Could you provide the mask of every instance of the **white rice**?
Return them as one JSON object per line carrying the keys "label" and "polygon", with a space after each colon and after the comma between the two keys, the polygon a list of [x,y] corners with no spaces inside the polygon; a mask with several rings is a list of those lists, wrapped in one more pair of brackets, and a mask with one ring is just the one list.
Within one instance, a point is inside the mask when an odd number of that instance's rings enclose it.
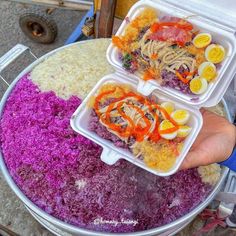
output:
{"label": "white rice", "polygon": [[225,113],[224,107],[222,103],[220,103],[217,105],[212,107],[206,108],[208,110],[218,115],[223,116],[226,118],[227,118],[226,115],[226,111]]}
{"label": "white rice", "polygon": [[37,84],[42,91],[54,91],[56,95],[64,99],[68,99],[71,95],[79,96],[80,98],[84,98],[97,82],[105,75],[113,72],[114,71],[107,61],[106,56],[106,50],[110,42],[110,39],[99,39],[97,40],[88,40],[83,43],[78,45],[74,45],[54,54],[34,68],[31,74],[31,77],[35,84]]}
{"label": "white rice", "polygon": [[201,178],[203,182],[211,185],[215,185],[219,180],[221,175],[221,169],[219,165],[217,164],[210,164],[212,165],[198,167],[198,172],[201,177]]}

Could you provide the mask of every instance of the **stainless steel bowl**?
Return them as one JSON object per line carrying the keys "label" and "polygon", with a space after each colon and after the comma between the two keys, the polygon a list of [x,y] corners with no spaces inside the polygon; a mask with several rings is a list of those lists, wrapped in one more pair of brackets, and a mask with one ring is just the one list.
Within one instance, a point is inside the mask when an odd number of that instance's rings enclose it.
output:
{"label": "stainless steel bowl", "polygon": [[[166,225],[148,230],[131,233],[116,234],[112,233],[103,233],[86,230],[69,224],[62,221],[48,214],[38,207],[31,201],[29,200],[15,183],[10,174],[4,161],[3,155],[0,151],[0,164],[1,170],[7,182],[11,188],[33,216],[38,221],[52,232],[57,235],[67,235],[65,236],[74,235],[104,236],[119,235],[141,236],[154,235],[159,235],[163,236],[168,235],[174,235],[193,220],[204,208],[208,206],[210,202],[214,199],[216,195],[222,188],[227,178],[229,172],[228,168],[222,168],[222,173],[221,177],[219,181],[206,199],[189,213],[182,217]],[[7,100],[12,90],[20,78],[27,73],[31,71],[37,65],[50,56],[57,52],[61,51],[66,48],[72,45],[68,45],[57,49],[49,53],[38,59],[21,72],[8,88],[3,97],[1,101],[0,108],[0,116],[2,116],[3,110]],[[0,72],[12,61],[24,51],[28,49],[22,45],[18,45],[0,59]],[[226,112],[229,120],[231,119],[227,105],[224,100],[222,102]],[[85,42],[80,42],[74,44],[79,46],[79,45]]]}

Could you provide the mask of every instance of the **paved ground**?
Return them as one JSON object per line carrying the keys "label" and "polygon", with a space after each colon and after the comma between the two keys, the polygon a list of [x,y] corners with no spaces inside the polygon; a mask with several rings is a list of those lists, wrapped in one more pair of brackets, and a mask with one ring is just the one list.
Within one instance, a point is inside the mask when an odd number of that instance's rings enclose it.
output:
{"label": "paved ground", "polygon": [[[22,4],[10,1],[0,0],[0,56],[2,55],[18,43],[23,44],[31,48],[32,52],[39,57],[43,55],[47,52],[64,44],[64,43],[80,20],[84,13],[85,12],[74,11],[68,10],[56,9],[51,15],[56,22],[58,26],[58,36],[56,40],[53,44],[46,45],[34,43],[23,34],[20,29],[18,24],[19,16],[23,13],[27,11],[34,12],[38,12],[45,13],[46,9],[45,7],[39,6]],[[27,54],[18,60],[3,73],[6,78],[11,81],[28,63],[32,61],[32,57]],[[1,87],[1,90],[5,89]]]}

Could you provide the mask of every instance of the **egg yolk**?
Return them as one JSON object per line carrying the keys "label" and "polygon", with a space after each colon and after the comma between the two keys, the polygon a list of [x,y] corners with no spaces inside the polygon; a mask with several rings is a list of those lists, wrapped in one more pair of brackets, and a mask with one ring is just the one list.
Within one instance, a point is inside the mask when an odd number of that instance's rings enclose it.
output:
{"label": "egg yolk", "polygon": [[208,53],[208,57],[209,61],[211,61],[213,63],[217,63],[221,62],[224,58],[225,54],[223,50],[218,46],[215,46],[215,47],[211,49]]}
{"label": "egg yolk", "polygon": [[190,90],[194,92],[198,92],[201,88],[202,87],[202,83],[200,79],[195,79],[191,81],[190,84]]}
{"label": "egg yolk", "polygon": [[160,126],[160,130],[164,130],[169,129],[174,127],[174,126],[169,120],[164,120],[161,124]]}
{"label": "egg yolk", "polygon": [[165,102],[161,104],[161,108],[162,106],[168,114],[171,114],[174,110],[174,105],[173,104],[168,102]]}
{"label": "egg yolk", "polygon": [[168,114],[171,114],[173,111],[172,107],[168,106],[170,107],[166,106],[165,109]]}
{"label": "egg yolk", "polygon": [[180,130],[179,128],[177,135],[179,137],[186,137],[189,133],[191,130],[192,129],[188,126],[180,126]]}
{"label": "egg yolk", "polygon": [[201,73],[201,77],[204,77],[208,82],[215,78],[216,77],[216,73],[215,68],[214,68],[210,66],[206,66],[203,70],[202,75]]}
{"label": "egg yolk", "polygon": [[185,110],[178,110],[180,111],[176,111],[174,115],[175,120],[176,119],[180,119],[184,118],[187,114]]}
{"label": "egg yolk", "polygon": [[194,40],[194,42],[195,46],[199,48],[205,47],[211,42],[211,38],[207,35],[200,35],[195,37],[197,38]]}

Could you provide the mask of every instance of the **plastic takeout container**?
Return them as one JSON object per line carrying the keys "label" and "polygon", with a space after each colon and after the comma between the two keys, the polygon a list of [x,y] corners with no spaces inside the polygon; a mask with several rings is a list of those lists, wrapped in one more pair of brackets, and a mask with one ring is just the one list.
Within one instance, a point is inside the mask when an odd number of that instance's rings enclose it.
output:
{"label": "plastic takeout container", "polygon": [[[121,36],[123,34],[128,22],[133,20],[144,8],[151,7],[157,9],[158,17],[161,17],[165,15],[170,15],[182,18],[188,17],[188,21],[198,28],[202,32],[206,32],[211,34],[214,41],[220,44],[226,49],[227,55],[223,62],[221,64],[220,68],[217,69],[218,75],[216,79],[213,82],[209,83],[207,91],[200,95],[192,95],[184,94],[180,91],[174,90],[176,89],[161,86],[157,81],[153,80],[145,81],[140,78],[140,74],[133,74],[129,73],[130,77],[138,81],[138,91],[146,96],[156,89],[164,91],[167,94],[181,101],[198,107],[207,106],[212,106],[219,103],[222,97],[222,95],[226,90],[233,77],[231,73],[233,65],[235,66],[236,38],[234,33],[235,31],[221,24],[214,22],[199,15],[194,12],[182,9],[163,1],[157,1],[146,0],[137,2],[130,10],[127,16],[129,20],[124,20],[121,25],[116,34],[117,36]],[[115,69],[121,71],[123,70],[121,61],[119,59],[118,49],[111,43],[107,51],[107,56],[108,60]],[[221,87],[221,92],[216,91]],[[232,73],[236,73],[234,69]],[[199,99],[193,99],[197,97]]]}
{"label": "plastic takeout container", "polygon": [[79,133],[93,141],[103,147],[103,151],[101,155],[101,160],[110,165],[114,164],[120,159],[125,159],[130,162],[148,171],[161,176],[165,176],[170,175],[176,172],[184,159],[194,141],[198,134],[202,126],[202,118],[201,114],[198,109],[194,109],[194,108],[188,105],[183,104],[174,100],[170,97],[158,91],[152,93],[152,95],[156,96],[159,103],[166,101],[174,102],[176,109],[184,109],[189,111],[190,115],[190,119],[188,124],[192,129],[190,133],[186,139],[185,139],[183,148],[174,165],[168,172],[164,172],[152,169],[146,166],[143,161],[136,158],[133,155],[130,151],[123,148],[119,148],[114,145],[111,141],[106,140],[102,138],[98,135],[88,129],[89,119],[92,109],[87,106],[87,104],[90,98],[96,95],[97,92],[101,86],[107,83],[111,83],[126,84],[131,85],[135,92],[137,89],[137,84],[133,80],[128,78],[122,77],[116,74],[111,74],[106,76],[98,82],[73,115],[71,119],[71,125],[74,130]]}
{"label": "plastic takeout container", "polygon": [[[192,99],[197,96],[186,95],[173,89],[160,86],[156,81],[144,81],[136,74],[132,74],[124,70],[118,57],[118,50],[112,44],[108,47],[107,54],[107,58],[110,64],[115,68],[116,72],[102,78],[75,112],[71,119],[71,125],[73,129],[103,147],[103,151],[100,158],[106,163],[111,165],[120,159],[125,159],[138,166],[148,171],[160,176],[167,176],[173,174],[177,171],[195,140],[202,126],[202,116],[199,110],[202,107],[208,107],[217,105],[222,98],[236,71],[236,46],[235,29],[231,28],[228,24],[220,23],[216,20],[213,20],[197,11],[191,11],[189,9],[181,9],[180,5],[173,0],[162,1],[158,0],[153,1],[149,0],[143,0],[136,3],[130,10],[127,16],[130,20],[134,19],[144,8],[149,7],[155,8],[159,12],[159,16],[166,15],[176,16],[181,18],[196,15],[187,19],[202,31],[211,33],[215,41],[225,47],[227,51],[227,56],[218,71],[218,76],[214,83],[210,84],[206,93],[199,96],[198,99]],[[96,93],[101,85],[110,82],[123,83],[132,85],[135,90],[145,96],[152,94],[156,95],[160,101],[170,101],[174,102],[177,108],[182,108],[188,110],[191,116],[189,124],[192,128],[191,132],[184,142],[184,146],[173,167],[167,172],[163,172],[149,168],[140,160],[134,157],[130,151],[114,146],[114,144],[100,137],[95,133],[88,130],[88,125],[91,109],[86,106],[87,100]],[[124,20],[116,35],[122,35],[128,20]]]}

